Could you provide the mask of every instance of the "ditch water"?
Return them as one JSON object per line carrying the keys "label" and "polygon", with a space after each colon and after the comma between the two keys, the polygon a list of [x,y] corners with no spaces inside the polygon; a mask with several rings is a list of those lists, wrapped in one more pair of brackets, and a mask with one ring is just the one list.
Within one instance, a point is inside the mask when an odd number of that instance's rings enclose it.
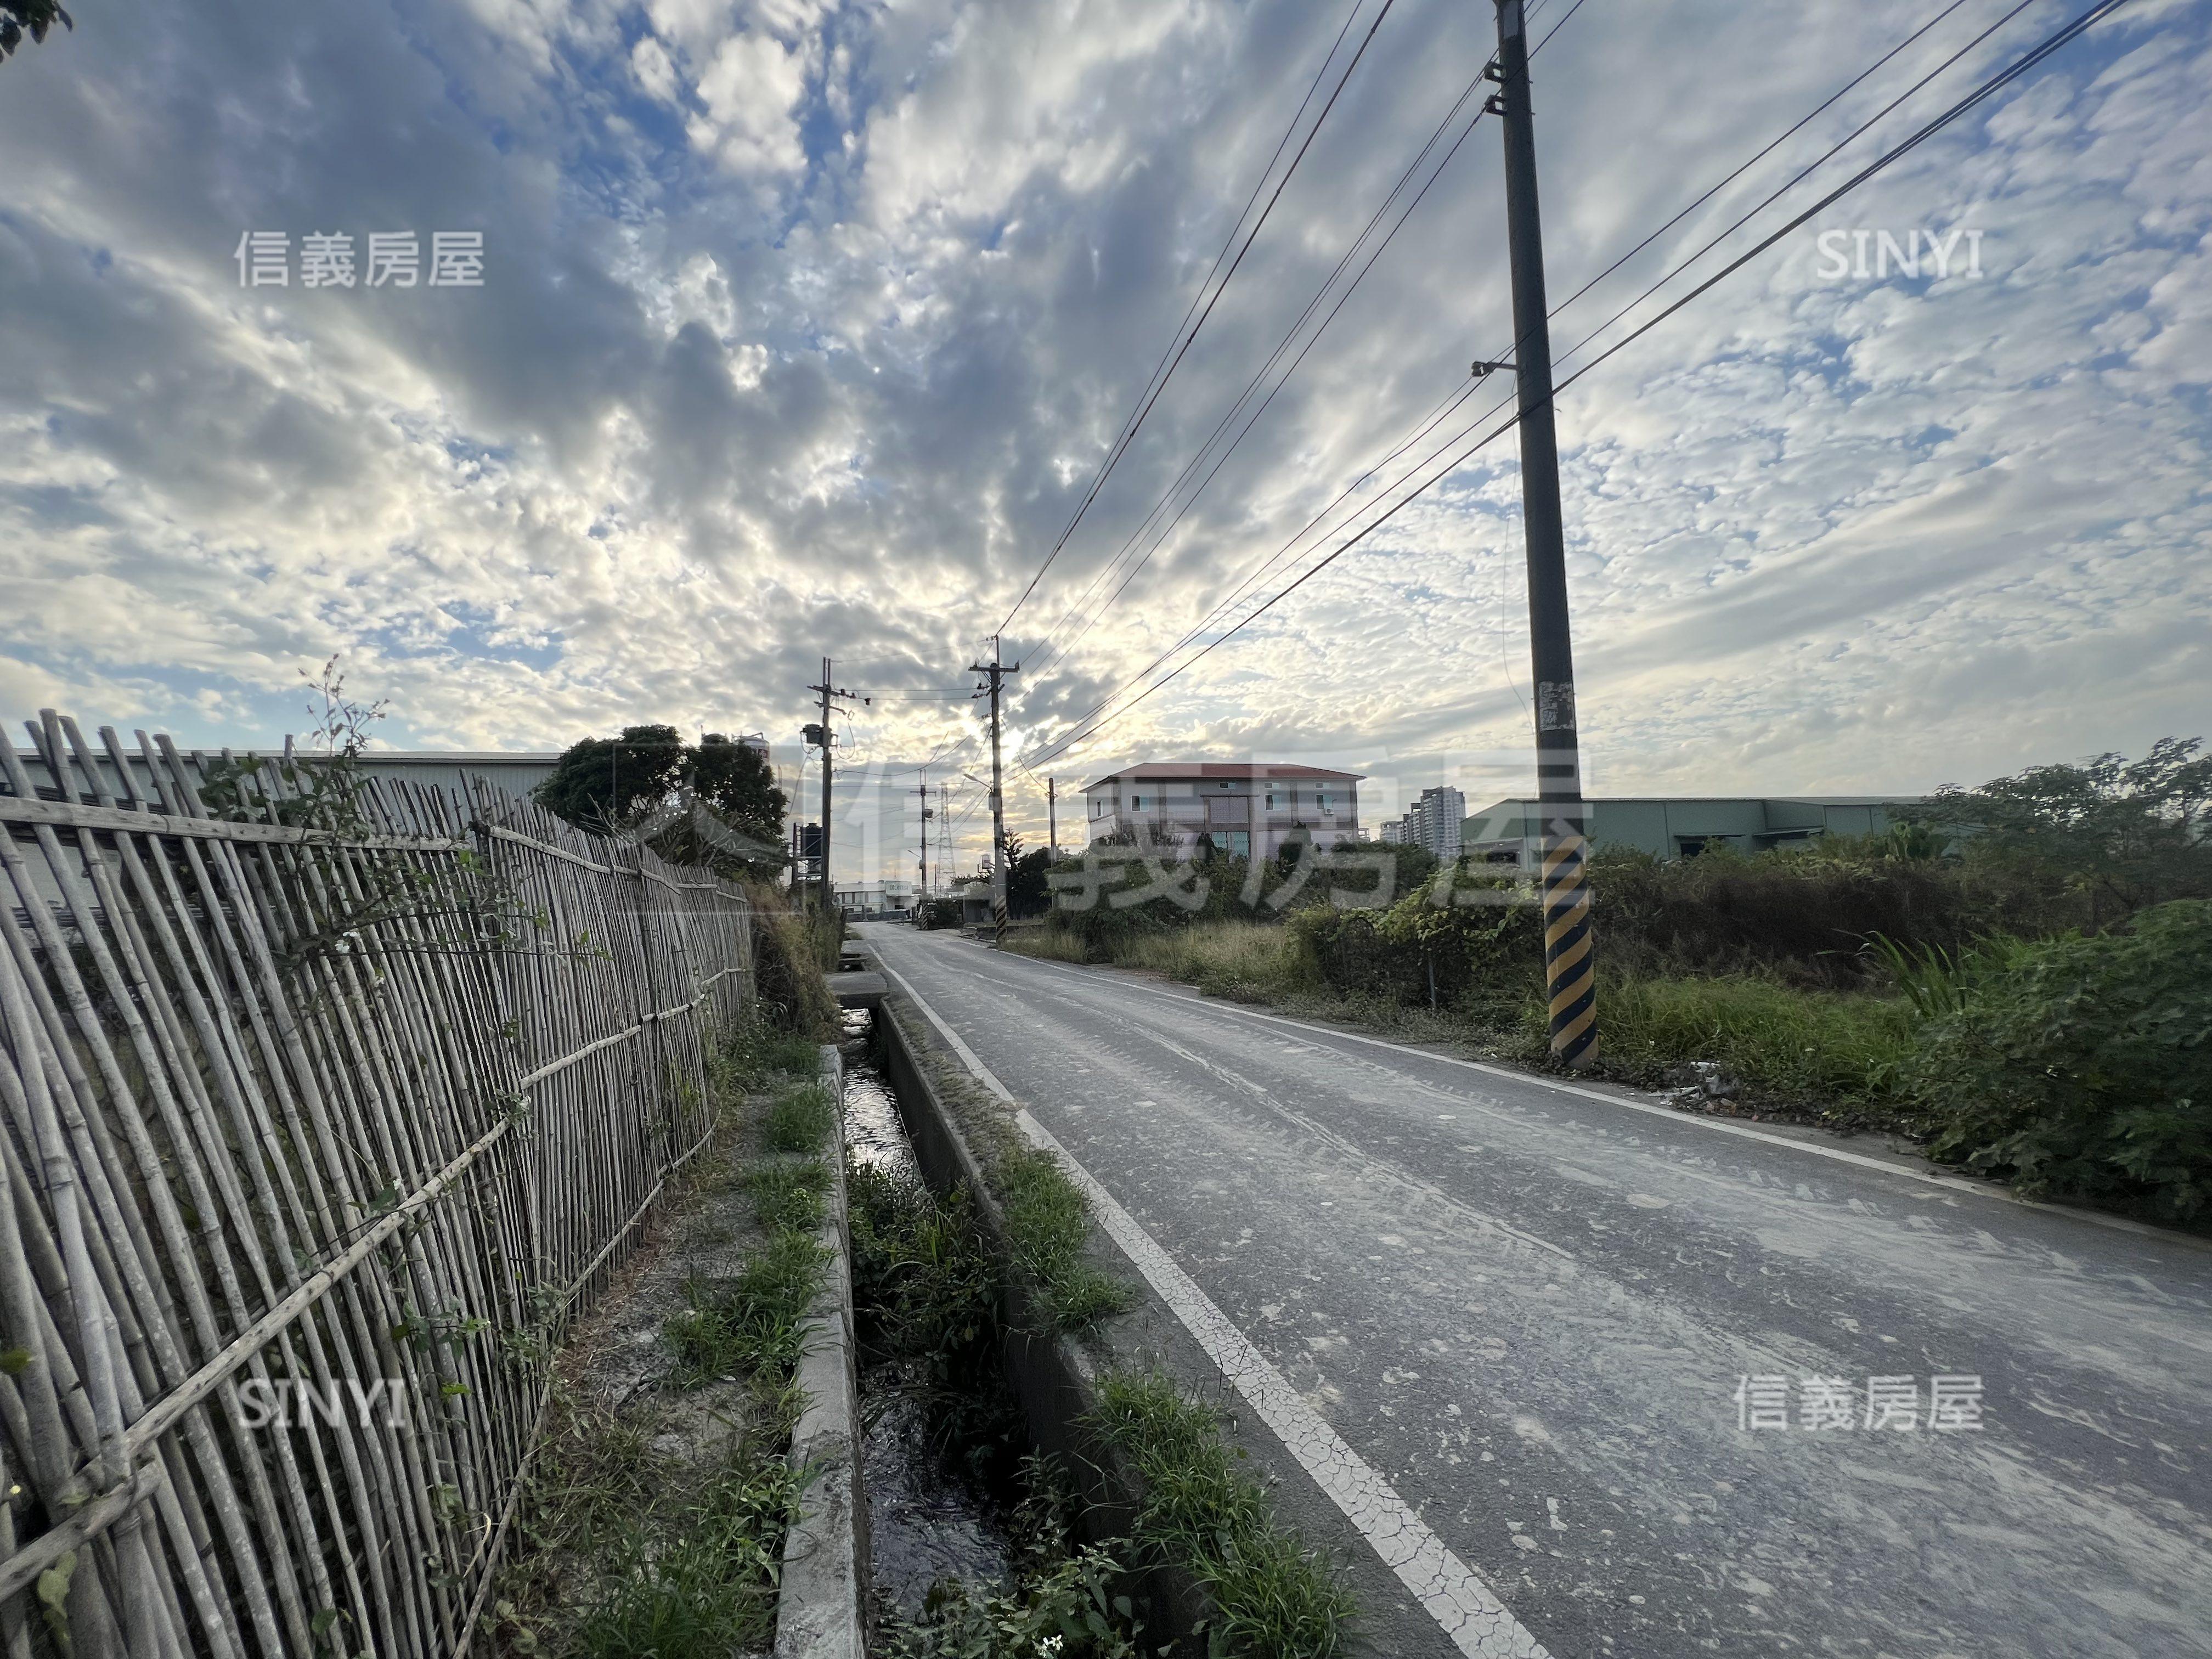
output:
{"label": "ditch water", "polygon": [[[1011,1578],[1008,1508],[957,1468],[963,1448],[942,1443],[928,1402],[908,1381],[898,1361],[872,1360],[866,1312],[860,1310],[861,1369],[859,1378],[863,1431],[861,1463],[876,1604],[879,1615],[918,1616],[930,1585],[948,1577],[979,1583]],[[857,1009],[844,1014],[846,1133],[852,1160],[919,1185],[922,1178],[889,1082],[872,1055],[871,1013]]]}

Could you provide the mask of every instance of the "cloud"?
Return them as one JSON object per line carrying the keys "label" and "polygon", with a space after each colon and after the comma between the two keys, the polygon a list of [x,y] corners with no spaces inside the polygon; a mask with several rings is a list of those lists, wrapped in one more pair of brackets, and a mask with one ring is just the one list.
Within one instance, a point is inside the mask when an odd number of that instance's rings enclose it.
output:
{"label": "cloud", "polygon": [[[299,669],[341,652],[358,690],[394,699],[392,741],[544,747],[639,719],[791,737],[823,655],[859,687],[951,690],[1063,531],[1262,173],[1342,19],[1283,0],[1091,0],[1071,7],[800,0],[478,0],[196,13],[125,0],[0,69],[0,286],[9,315],[0,337],[0,685],[15,704],[172,726],[186,742],[269,742],[298,720]],[[1565,392],[1559,410],[1578,659],[1594,776],[1619,789],[1911,788],[2206,725],[2206,362],[2212,356],[2212,170],[2191,125],[2212,52],[2201,13],[2135,8]],[[1011,628],[1018,754],[1031,761],[1261,564],[1510,339],[1495,123],[1480,124],[1292,380],[1124,588],[1117,556],[1175,481],[1484,61],[1486,21],[1446,0],[1400,0],[1171,386]],[[1048,770],[1064,781],[1170,752],[1328,757],[1405,794],[1449,773],[1501,794],[1523,786],[1528,668],[1516,440],[1510,433],[1279,607]],[[1902,0],[1783,15],[1696,0],[1687,13],[1578,15],[1536,63],[1547,262],[1558,301],[1924,20]],[[242,231],[481,230],[483,289],[241,289],[231,254]],[[882,699],[860,714],[843,801],[870,859],[905,868],[911,763],[978,765],[971,708],[961,698]],[[1571,373],[1641,317],[1570,346],[1908,82],[1878,76],[1560,314],[1554,343]],[[1982,275],[1824,280],[1813,238],[1821,229],[1981,231]],[[1899,133],[2059,21],[2040,3],[1879,130]],[[1916,74],[1972,32],[1948,22],[1902,57]],[[1042,806],[1018,770],[1017,828],[1041,834]],[[1316,535],[1254,601],[1336,543]],[[1436,430],[1437,444],[1504,392],[1496,387]],[[1353,493],[1365,502],[1426,444]],[[1878,137],[1816,175],[1840,180]]]}

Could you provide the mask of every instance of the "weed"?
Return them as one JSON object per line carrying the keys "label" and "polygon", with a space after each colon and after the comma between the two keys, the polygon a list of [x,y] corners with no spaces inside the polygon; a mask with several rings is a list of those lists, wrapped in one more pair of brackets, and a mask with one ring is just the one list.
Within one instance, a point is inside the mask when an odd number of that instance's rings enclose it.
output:
{"label": "weed", "polygon": [[753,1017],[732,1028],[715,1056],[719,1082],[737,1093],[758,1091],[790,1079],[812,1078],[819,1064],[818,1046],[808,1035],[780,1030],[763,1018]]}
{"label": "weed", "polygon": [[[1747,976],[1680,979],[1610,975],[1601,969],[1598,992],[1605,1069],[1611,1074],[1640,1083],[1662,1083],[1671,1069],[1693,1059],[1711,1061],[1759,1100],[1815,1108],[1836,1117],[1893,1117],[1902,1107],[1900,1080],[1916,1045],[1916,1018],[1910,1004],[1898,997],[1797,989],[1772,980]],[[1532,1059],[1543,1054],[1545,1022],[1541,1006],[1532,1001],[1523,1010],[1522,1054]]]}
{"label": "weed", "polygon": [[989,1173],[1005,1216],[1012,1255],[1018,1269],[1040,1290],[1060,1329],[1078,1331],[1133,1305],[1133,1296],[1127,1285],[1087,1261],[1085,1252],[1091,1224],[1089,1203],[1054,1157],[1043,1150],[1025,1148],[1009,1152],[996,1159]]}
{"label": "weed", "polygon": [[672,1461],[653,1448],[653,1425],[649,1418],[619,1414],[611,1408],[580,1409],[563,1388],[556,1398],[532,1476],[532,1501],[526,1526],[532,1543],[541,1551],[569,1551],[587,1558],[599,1553],[642,1510],[648,1508],[670,1476]]}
{"label": "weed", "polygon": [[1253,1477],[1238,1468],[1213,1409],[1186,1395],[1164,1373],[1124,1370],[1101,1376],[1097,1425],[1132,1462],[1147,1487],[1133,1526],[1133,1540],[1149,1555],[1180,1563],[1208,1587],[1221,1613],[1217,1636],[1229,1651],[1264,1659],[1327,1659],[1342,1650],[1357,1607],[1337,1569],[1296,1534],[1276,1522],[1265,1492]]}
{"label": "weed", "polygon": [[770,1147],[780,1152],[811,1152],[820,1148],[836,1124],[836,1106],[830,1091],[817,1082],[787,1086],[776,1095],[766,1118],[766,1138]]}
{"label": "weed", "polygon": [[613,1582],[582,1615],[578,1632],[581,1652],[590,1659],[703,1659],[761,1649],[773,1640],[778,1568],[785,1532],[795,1515],[800,1481],[781,1458],[763,1455],[750,1443],[740,1441],[698,1499],[682,1512],[665,1538],[655,1539],[643,1528],[633,1528],[623,1542]]}
{"label": "weed", "polygon": [[1023,1460],[1017,1479],[1022,1494],[1011,1516],[1012,1583],[977,1589],[953,1580],[932,1586],[919,1620],[896,1625],[885,1632],[884,1650],[895,1659],[1030,1659],[1040,1654],[1064,1659],[1135,1659],[1141,1629],[1130,1598],[1117,1590],[1125,1570],[1106,1547],[1077,1548],[1071,1526],[1077,1504],[1057,1463],[1033,1453]]}
{"label": "weed", "polygon": [[1208,994],[1239,1000],[1262,1000],[1316,983],[1311,959],[1300,939],[1282,925],[1226,920],[1159,933],[1133,935],[1113,953],[1115,965],[1152,970],[1197,986]]}
{"label": "weed", "polygon": [[771,1386],[787,1380],[799,1358],[803,1323],[820,1282],[827,1255],[807,1234],[787,1231],[775,1234],[734,1279],[690,1281],[685,1285],[686,1308],[670,1321],[665,1332],[678,1358],[677,1382],[690,1388],[720,1377],[757,1375]]}
{"label": "weed", "polygon": [[1048,927],[1009,932],[1006,944],[1007,950],[1038,958],[1081,964],[1091,959],[1081,938],[1066,929]]}
{"label": "weed", "polygon": [[921,1619],[892,1632],[885,1650],[895,1659],[1030,1659],[1042,1654],[1060,1659],[1135,1659],[1139,1650],[1133,1638],[1137,1631],[1131,1600],[1114,1589],[1122,1571],[1109,1552],[1093,1545],[1004,1589],[973,1589],[960,1581],[941,1581],[929,1589]]}
{"label": "weed", "polygon": [[986,1480],[1014,1439],[1018,1426],[999,1370],[1001,1283],[964,1186],[939,1200],[917,1178],[900,1178],[869,1164],[848,1165],[848,1188],[856,1324],[866,1362],[895,1375],[896,1388],[919,1401],[940,1454],[961,1447],[971,1477]]}
{"label": "weed", "polygon": [[801,1163],[764,1164],[747,1172],[742,1179],[753,1197],[756,1215],[763,1225],[773,1231],[812,1232],[821,1225],[830,1182],[830,1168],[817,1158]]}

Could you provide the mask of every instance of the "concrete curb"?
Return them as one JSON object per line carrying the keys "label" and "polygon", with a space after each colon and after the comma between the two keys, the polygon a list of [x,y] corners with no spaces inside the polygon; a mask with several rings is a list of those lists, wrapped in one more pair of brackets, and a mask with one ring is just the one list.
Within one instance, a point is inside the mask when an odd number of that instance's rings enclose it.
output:
{"label": "concrete curb", "polygon": [[[1092,1426],[1099,1403],[1097,1364],[1082,1346],[1054,1328],[1053,1320],[1029,1286],[1009,1278],[1003,1368],[1036,1449],[1056,1457],[1077,1486],[1085,1510],[1081,1528],[1088,1542],[1111,1543],[1126,1536],[1146,1483],[1115,1447]],[[983,1226],[1004,1256],[1008,1240],[1003,1214],[975,1154],[922,1060],[924,1053],[940,1051],[910,1030],[889,997],[877,1012],[875,1030],[883,1045],[882,1061],[922,1174],[934,1188],[966,1184]],[[1163,1635],[1203,1652],[1203,1628],[1218,1622],[1212,1595],[1186,1570],[1159,1563],[1133,1575],[1148,1638]],[[1094,1227],[1093,1240],[1130,1283],[1142,1285],[1142,1275],[1114,1243]]]}
{"label": "concrete curb", "polygon": [[844,1161],[843,1081],[841,1055],[834,1045],[821,1048],[821,1078],[837,1103],[838,1141],[833,1155],[830,1204],[817,1240],[830,1258],[823,1291],[807,1324],[796,1380],[805,1398],[787,1457],[805,1480],[798,1518],[785,1538],[774,1653],[777,1659],[865,1659],[869,1564],[866,1509],[860,1466],[860,1445]]}

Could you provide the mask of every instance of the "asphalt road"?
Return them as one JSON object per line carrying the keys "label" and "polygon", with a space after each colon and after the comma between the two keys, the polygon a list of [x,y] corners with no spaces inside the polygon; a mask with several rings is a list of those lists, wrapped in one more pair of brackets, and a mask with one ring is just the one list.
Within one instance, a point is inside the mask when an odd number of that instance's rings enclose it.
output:
{"label": "asphalt road", "polygon": [[[2212,1656],[2212,1249],[1920,1179],[1869,1141],[1749,1133],[1236,1008],[1138,976],[1002,956],[952,935],[880,925],[862,930],[894,969],[1553,1655]],[[1928,1426],[1934,1376],[1979,1378],[1980,1428]],[[1867,1427],[1870,1377],[1911,1378],[1915,1427]],[[1844,1426],[1807,1427],[1808,1378],[1847,1383]],[[1745,1376],[1784,1378],[1786,1427],[1759,1426]]]}

